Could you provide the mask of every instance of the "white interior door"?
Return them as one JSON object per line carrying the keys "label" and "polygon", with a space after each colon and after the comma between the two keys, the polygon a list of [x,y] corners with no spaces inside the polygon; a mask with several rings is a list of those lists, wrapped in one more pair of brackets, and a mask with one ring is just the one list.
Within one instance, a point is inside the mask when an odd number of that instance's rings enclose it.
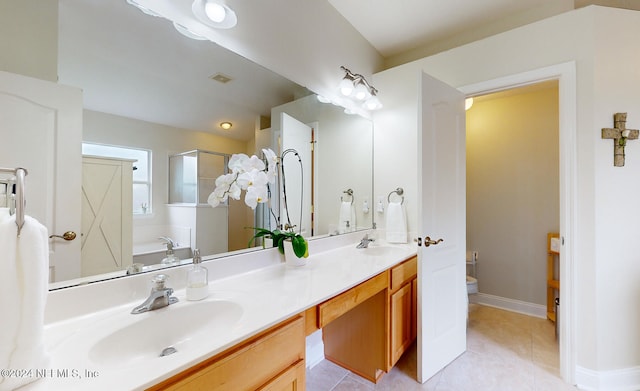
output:
{"label": "white interior door", "polygon": [[50,234],[62,235],[65,231],[75,231],[79,237],[71,242],[53,238],[49,243],[51,272],[58,280],[66,280],[80,276],[80,245],[81,163],[82,113],[82,93],[78,89],[6,72],[0,72],[0,134],[2,138],[0,145],[0,166],[7,168],[22,167],[28,170],[25,182],[26,214],[35,218],[47,228]]}
{"label": "white interior door", "polygon": [[[309,236],[311,231],[311,138],[312,128],[309,126],[282,112],[281,117],[281,127],[282,131],[281,140],[281,148],[283,152],[289,149],[293,149],[298,152],[303,168],[302,172],[297,158],[292,154],[287,154],[285,158],[284,163],[286,170],[286,183],[287,193],[288,215],[292,224],[296,226],[295,230],[305,236]],[[286,210],[281,207],[281,221],[284,225],[287,221]],[[302,209],[302,225],[300,226],[300,219]],[[300,191],[301,187],[303,190],[302,195]]]}
{"label": "white interior door", "polygon": [[418,381],[425,382],[466,350],[466,328],[467,300],[465,270],[466,232],[465,193],[465,122],[464,95],[459,91],[423,73],[421,85],[420,119],[418,140],[419,148],[419,166],[418,170],[419,192],[419,234],[424,242],[427,236],[434,240],[443,239],[440,243],[428,246],[425,242],[418,250]]}

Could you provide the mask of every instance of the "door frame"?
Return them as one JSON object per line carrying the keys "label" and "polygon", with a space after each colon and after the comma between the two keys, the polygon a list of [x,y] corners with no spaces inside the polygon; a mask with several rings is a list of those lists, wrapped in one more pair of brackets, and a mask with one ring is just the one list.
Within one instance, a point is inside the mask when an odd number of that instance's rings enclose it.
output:
{"label": "door frame", "polygon": [[575,327],[576,322],[575,287],[578,265],[575,261],[575,245],[577,229],[576,212],[578,199],[577,188],[577,107],[576,66],[574,61],[563,63],[460,87],[458,88],[468,97],[478,96],[549,80],[559,80],[559,142],[560,226],[562,249],[560,253],[560,294],[562,301],[559,311],[559,338],[560,372],[562,379],[569,384],[575,384],[576,362]]}

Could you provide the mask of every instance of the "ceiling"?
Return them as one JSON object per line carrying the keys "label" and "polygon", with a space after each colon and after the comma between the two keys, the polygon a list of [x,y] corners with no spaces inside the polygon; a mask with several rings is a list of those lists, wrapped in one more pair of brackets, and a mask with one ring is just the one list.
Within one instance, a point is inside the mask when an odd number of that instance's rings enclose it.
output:
{"label": "ceiling", "polygon": [[[82,88],[85,109],[103,112],[184,129],[205,131],[239,140],[253,139],[257,119],[261,116],[269,116],[271,108],[293,100],[295,95],[305,92],[302,87],[210,41],[196,41],[179,34],[170,21],[162,18],[146,15],[123,0],[59,0],[58,74],[60,83]],[[225,84],[212,80],[211,76],[219,73],[233,79]],[[233,122],[233,128],[228,131],[221,129],[219,124],[225,121]]]}
{"label": "ceiling", "polygon": [[[59,79],[61,83],[82,88],[86,108],[180,128],[205,131],[241,140],[253,139],[257,119],[261,116],[270,116],[270,108],[287,102],[304,93],[304,88],[210,41],[197,41],[179,35],[169,20],[146,15],[123,0],[59,0]],[[351,25],[380,53],[389,66],[422,57],[581,6],[593,3],[632,3],[627,0],[427,0],[326,0],[333,13],[323,14],[323,26]],[[238,25],[232,31],[220,30],[217,36],[252,37],[268,34],[266,26],[274,24],[269,16],[263,16],[264,23],[259,29],[260,16],[245,14],[274,12],[284,25],[309,18],[307,7],[315,5],[294,0],[263,0],[259,3],[244,4],[252,0],[227,0],[228,4],[238,7]],[[287,42],[282,36],[269,40],[287,49],[289,62],[295,61],[296,34],[289,32]],[[222,84],[209,79],[218,72],[233,79],[228,83]],[[224,121],[231,121],[234,125],[231,131],[224,131],[218,125]],[[315,35],[320,39],[328,33],[320,31]],[[627,8],[633,8],[627,4],[613,4]],[[236,47],[244,48],[239,39]]]}
{"label": "ceiling", "polygon": [[572,8],[573,0],[403,0],[327,0],[386,58],[423,46],[436,43],[449,37],[475,30],[480,30],[485,26],[509,19],[514,19],[526,13],[539,14],[541,9],[564,3]]}

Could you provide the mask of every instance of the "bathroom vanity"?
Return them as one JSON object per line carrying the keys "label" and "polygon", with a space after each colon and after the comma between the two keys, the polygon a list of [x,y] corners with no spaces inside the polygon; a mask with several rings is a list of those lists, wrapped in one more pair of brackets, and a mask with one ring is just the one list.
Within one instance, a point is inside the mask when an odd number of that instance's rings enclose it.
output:
{"label": "bathroom vanity", "polygon": [[[305,375],[305,337],[318,329],[323,328],[326,358],[373,382],[377,382],[384,373],[389,371],[416,337],[416,295],[417,257],[413,256],[397,265],[317,305],[308,308],[303,312],[201,363],[196,365],[149,389],[150,391],[212,389],[223,391],[248,390],[303,390]],[[248,362],[251,368],[251,376],[244,376],[248,368]]]}
{"label": "bathroom vanity", "polygon": [[[208,261],[202,264],[210,270],[209,298],[194,302],[187,301],[184,289],[188,265],[165,269],[179,303],[133,316],[130,310],[148,297],[150,273],[50,292],[44,341],[52,359],[50,368],[68,368],[100,375],[91,377],[42,379],[25,389],[106,390],[116,389],[139,390],[187,390],[200,389],[231,390],[271,390],[304,389],[305,358],[305,337],[319,328],[323,329],[326,358],[374,382],[390,369],[415,337],[416,246],[412,245],[374,245],[367,249],[355,248],[363,233],[355,233],[311,241],[307,266],[296,267],[285,264],[276,249],[246,253]],[[173,354],[161,356],[168,347],[175,348]]]}

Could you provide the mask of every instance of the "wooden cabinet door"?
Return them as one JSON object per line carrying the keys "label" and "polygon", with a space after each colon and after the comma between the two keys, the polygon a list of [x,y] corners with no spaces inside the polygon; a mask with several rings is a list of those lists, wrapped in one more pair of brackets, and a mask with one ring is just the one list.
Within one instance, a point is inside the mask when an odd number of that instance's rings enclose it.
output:
{"label": "wooden cabinet door", "polygon": [[417,336],[417,296],[418,298],[417,291],[418,283],[417,278],[411,281],[411,287],[412,292],[411,317],[411,341],[415,340]]}
{"label": "wooden cabinet door", "polygon": [[257,391],[305,391],[305,368],[304,361],[300,360],[297,364],[292,366],[281,374],[269,382],[263,387]]}
{"label": "wooden cabinet door", "polygon": [[[296,390],[304,390],[304,363],[305,347],[304,324],[303,316],[296,316],[226,351],[148,389],[147,391],[241,391],[266,390],[273,391]],[[303,369],[298,369],[298,364]]]}
{"label": "wooden cabinet door", "polygon": [[412,284],[405,285],[396,292],[391,295],[390,306],[391,328],[390,332],[391,352],[391,366],[393,366],[408,347],[413,340],[412,335],[415,332],[412,320],[412,309],[413,297]]}

